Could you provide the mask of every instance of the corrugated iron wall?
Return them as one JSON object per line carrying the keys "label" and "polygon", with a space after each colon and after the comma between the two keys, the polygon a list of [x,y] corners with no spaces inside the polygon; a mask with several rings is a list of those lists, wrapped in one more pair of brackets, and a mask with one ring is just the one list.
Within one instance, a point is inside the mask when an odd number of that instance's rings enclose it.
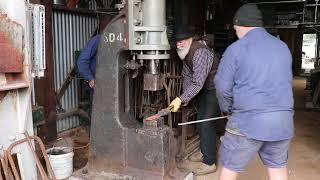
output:
{"label": "corrugated iron wall", "polygon": [[[86,14],[78,14],[74,12],[68,12],[64,11],[54,10],[53,13],[53,48],[55,67],[54,65],[55,77],[55,91],[59,90],[64,80],[74,65],[76,61],[75,56],[75,51],[82,49],[89,40],[92,34],[95,29],[97,24],[97,20],[94,15]],[[78,91],[77,82],[73,81],[68,88],[64,96],[62,97],[61,101],[62,109],[67,110],[73,109],[78,107]],[[74,116],[57,121],[57,131],[59,132],[79,126],[80,122],[78,117]]]}
{"label": "corrugated iron wall", "polygon": [[96,1],[90,1],[89,4],[89,9],[94,10],[98,9],[97,8]]}

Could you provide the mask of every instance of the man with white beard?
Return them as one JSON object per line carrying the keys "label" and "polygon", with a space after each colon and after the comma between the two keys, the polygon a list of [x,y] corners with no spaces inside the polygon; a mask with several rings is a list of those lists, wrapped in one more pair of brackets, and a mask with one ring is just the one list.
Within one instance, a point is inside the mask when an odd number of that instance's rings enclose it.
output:
{"label": "man with white beard", "polygon": [[[177,52],[183,63],[182,75],[183,79],[183,92],[180,97],[177,97],[171,102],[172,112],[177,112],[181,105],[182,104],[190,104],[194,105],[197,111],[197,119],[205,119],[220,116],[220,111],[217,100],[213,80],[217,70],[219,62],[218,56],[205,45],[193,40],[193,32],[189,27],[182,25],[176,31],[176,36],[175,34]],[[197,123],[197,128],[200,138],[200,145],[201,153],[196,153],[190,157],[190,161],[201,162],[203,163],[193,172],[196,175],[203,175],[212,173],[216,171],[216,123],[212,121],[210,122]]]}

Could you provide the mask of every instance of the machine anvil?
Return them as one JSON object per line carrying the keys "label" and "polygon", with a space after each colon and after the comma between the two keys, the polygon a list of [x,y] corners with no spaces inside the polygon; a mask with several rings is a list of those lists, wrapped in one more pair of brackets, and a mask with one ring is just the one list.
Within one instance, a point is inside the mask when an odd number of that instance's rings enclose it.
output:
{"label": "machine anvil", "polygon": [[[144,77],[144,87],[149,87],[143,90],[156,91],[163,89],[161,78],[163,76],[160,66],[162,62],[169,59],[167,52],[170,48],[166,34],[165,17],[165,0],[127,0],[123,10],[111,22],[104,30],[102,34],[98,51],[96,76],[97,84],[94,94],[90,140],[90,155],[88,165],[89,171],[98,172],[111,172],[119,174],[128,174],[138,179],[180,179],[169,174],[174,174],[175,167],[176,141],[173,135],[172,129],[164,125],[151,128],[148,125],[144,127],[142,122],[137,121],[134,115],[134,102],[133,95],[134,85],[126,67],[128,67],[128,62],[134,61],[144,67],[142,76]],[[140,67],[138,64],[131,67]],[[156,83],[151,86],[150,83]]]}

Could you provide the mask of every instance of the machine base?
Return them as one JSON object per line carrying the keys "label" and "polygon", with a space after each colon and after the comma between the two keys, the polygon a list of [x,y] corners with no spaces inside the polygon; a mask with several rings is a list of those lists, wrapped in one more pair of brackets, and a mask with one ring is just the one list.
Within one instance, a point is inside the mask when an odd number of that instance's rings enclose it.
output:
{"label": "machine base", "polygon": [[156,180],[193,180],[194,178],[193,173],[191,172],[181,172],[177,169],[172,175],[166,176],[161,176],[151,173],[153,172],[144,171],[136,169],[131,169],[129,168],[124,171],[120,173],[112,172],[107,172],[103,171],[103,172],[88,171],[87,167],[84,168],[74,173],[69,179],[70,180],[151,180],[149,179]]}
{"label": "machine base", "polygon": [[104,175],[112,176],[117,174],[116,179],[120,177],[124,177],[124,179],[136,179],[141,180],[145,179],[147,180],[151,179],[155,180],[178,179],[183,179],[187,173],[179,174],[176,166],[175,159],[177,143],[176,139],[174,138],[172,129],[166,126],[150,128],[143,127],[139,128],[123,128],[124,134],[126,134],[123,148],[125,149],[123,157],[123,164],[110,163],[110,161],[116,162],[111,153],[111,155],[107,153],[96,156],[90,154],[87,170],[90,173],[86,176],[98,177]]}

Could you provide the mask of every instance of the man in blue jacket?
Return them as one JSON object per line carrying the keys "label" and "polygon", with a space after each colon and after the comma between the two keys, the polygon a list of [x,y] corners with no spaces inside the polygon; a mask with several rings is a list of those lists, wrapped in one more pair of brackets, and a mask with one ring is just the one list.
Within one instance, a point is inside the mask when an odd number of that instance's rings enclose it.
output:
{"label": "man in blue jacket", "polygon": [[78,59],[78,68],[79,72],[84,79],[88,82],[89,87],[93,89],[95,87],[96,83],[95,78],[96,64],[96,60],[98,45],[99,45],[100,35],[98,34],[91,38],[89,42],[82,51],[81,54]]}
{"label": "man in blue jacket", "polygon": [[78,59],[77,63],[79,72],[83,78],[87,81],[90,88],[94,89],[94,88],[96,84],[95,76],[96,68],[96,60],[99,42],[100,40],[100,34],[104,29],[111,19],[112,17],[109,15],[101,15],[100,17],[100,21],[99,26],[94,34],[90,40],[82,51]]}
{"label": "man in blue jacket", "polygon": [[218,99],[221,111],[230,115],[226,129],[226,133],[221,139],[220,155],[221,163],[223,167],[220,175],[220,180],[235,180],[240,172],[244,171],[249,162],[258,153],[263,163],[268,169],[269,179],[274,180],[288,180],[287,170],[288,150],[290,141],[294,133],[293,118],[292,69],[292,58],[289,50],[286,44],[271,35],[263,28],[262,15],[256,5],[247,5],[242,6],[236,13],[234,19],[234,28],[239,40],[228,47],[223,56],[214,80]]}
{"label": "man in blue jacket", "polygon": [[99,43],[100,39],[100,35],[106,26],[110,21],[112,17],[113,16],[107,15],[100,15],[100,22],[98,27],[93,34],[92,38],[90,40],[83,49],[79,57],[78,58],[77,64],[78,70],[80,74],[84,79],[86,84],[84,84],[83,88],[84,88],[88,95],[88,100],[90,104],[89,109],[89,115],[91,115],[91,111],[93,98],[94,89],[96,85],[95,75],[96,69],[96,62]]}

